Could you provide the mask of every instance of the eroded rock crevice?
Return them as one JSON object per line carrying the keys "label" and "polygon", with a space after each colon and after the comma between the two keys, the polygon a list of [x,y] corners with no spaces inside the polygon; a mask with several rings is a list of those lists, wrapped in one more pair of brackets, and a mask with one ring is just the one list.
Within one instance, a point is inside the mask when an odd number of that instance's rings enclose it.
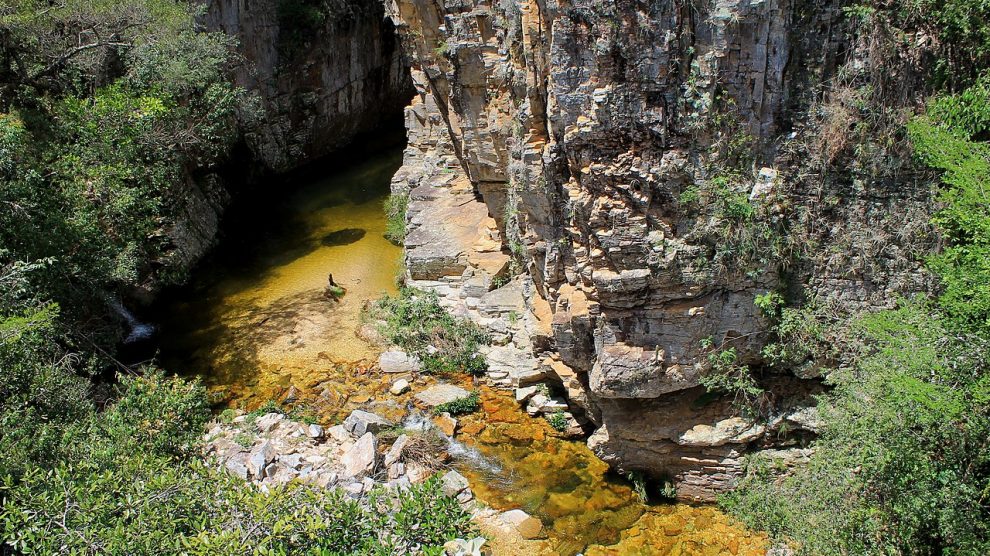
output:
{"label": "eroded rock crevice", "polygon": [[[798,298],[830,300],[851,309],[877,306],[901,293],[920,291],[929,283],[917,256],[931,240],[922,233],[894,234],[901,222],[927,219],[931,204],[927,191],[895,180],[868,182],[848,176],[809,175],[795,147],[818,131],[801,123],[843,64],[851,63],[859,46],[838,2],[745,1],[643,3],[630,0],[502,0],[393,0],[387,8],[408,55],[417,92],[405,113],[409,144],[392,192],[410,195],[405,253],[410,285],[436,291],[453,312],[473,318],[493,331],[496,342],[488,354],[492,382],[518,388],[545,381],[567,395],[569,413],[592,434],[588,442],[598,455],[622,471],[639,471],[672,479],[683,499],[709,500],[739,477],[743,455],[762,449],[789,465],[808,456],[802,441],[815,433],[812,395],[821,390],[820,382],[768,371],[762,379],[772,401],[761,419],[744,419],[728,400],[711,398],[700,383],[709,369],[704,341],[736,349],[740,362],[761,368],[768,324],[753,301],[756,295],[777,290]],[[698,208],[698,195],[718,200],[738,199],[739,221],[772,222],[752,237],[728,215],[715,219]],[[873,242],[856,230],[874,230]]]}

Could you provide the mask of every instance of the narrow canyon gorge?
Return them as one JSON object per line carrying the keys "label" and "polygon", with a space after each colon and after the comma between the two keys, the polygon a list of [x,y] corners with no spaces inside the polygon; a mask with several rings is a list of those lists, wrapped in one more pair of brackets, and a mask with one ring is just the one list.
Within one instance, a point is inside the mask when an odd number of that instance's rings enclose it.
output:
{"label": "narrow canyon gorge", "polygon": [[27,0],[0,5],[0,554],[350,554],[596,556],[663,554],[802,556],[984,554],[990,549],[990,23],[990,3],[966,0],[462,0]]}

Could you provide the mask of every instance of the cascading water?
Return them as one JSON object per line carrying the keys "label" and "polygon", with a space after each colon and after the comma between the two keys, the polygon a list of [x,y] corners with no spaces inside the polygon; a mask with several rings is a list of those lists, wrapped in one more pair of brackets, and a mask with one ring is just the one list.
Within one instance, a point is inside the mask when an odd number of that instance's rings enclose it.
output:
{"label": "cascading water", "polygon": [[452,437],[446,435],[434,425],[427,416],[410,405],[410,412],[403,422],[403,428],[409,431],[433,433],[447,442],[447,453],[456,460],[465,465],[469,465],[477,471],[495,478],[501,478],[502,466],[496,461],[483,455],[478,449],[472,446],[468,446]]}
{"label": "cascading water", "polygon": [[127,323],[129,330],[128,334],[122,342],[126,345],[133,344],[151,339],[154,335],[157,329],[154,325],[142,322],[118,300],[112,297],[108,297],[107,300],[109,306]]}

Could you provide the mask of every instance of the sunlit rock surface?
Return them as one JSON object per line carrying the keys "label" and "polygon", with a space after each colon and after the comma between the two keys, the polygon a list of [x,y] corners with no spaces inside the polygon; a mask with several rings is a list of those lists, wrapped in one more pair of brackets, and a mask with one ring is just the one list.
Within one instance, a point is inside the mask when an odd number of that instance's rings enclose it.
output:
{"label": "sunlit rock surface", "polygon": [[[711,500],[740,476],[742,456],[761,450],[792,450],[797,457],[814,424],[785,417],[811,404],[816,381],[766,380],[773,404],[765,408],[770,427],[742,426],[740,434],[728,434],[726,420],[742,416],[738,407],[706,397],[699,386],[708,369],[702,340],[738,350],[739,362],[760,367],[767,323],[754,303],[755,296],[781,287],[798,296],[836,301],[846,308],[867,308],[927,286],[918,254],[927,243],[924,224],[904,228],[903,222],[927,222],[931,193],[908,183],[872,183],[846,176],[810,176],[802,171],[801,147],[815,138],[801,120],[823,83],[836,77],[837,68],[855,53],[841,3],[833,0],[689,3],[582,0],[571,1],[390,0],[387,6],[411,63],[417,93],[405,113],[409,144],[391,189],[410,195],[405,258],[411,284],[436,291],[453,313],[471,317],[490,329],[498,345],[489,355],[492,384],[514,388],[549,377],[566,390],[570,411],[594,432],[590,445],[616,469],[673,478],[682,500]],[[721,154],[732,141],[754,157],[743,167],[739,195],[785,221],[799,259],[768,256],[745,262],[738,247],[696,215],[686,195],[732,170]],[[500,301],[512,283],[525,308],[509,308]]]}

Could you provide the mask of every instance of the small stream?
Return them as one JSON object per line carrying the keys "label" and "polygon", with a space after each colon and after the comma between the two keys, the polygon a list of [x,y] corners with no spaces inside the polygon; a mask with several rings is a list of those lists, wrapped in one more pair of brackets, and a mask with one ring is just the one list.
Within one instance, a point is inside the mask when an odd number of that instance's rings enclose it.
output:
{"label": "small stream", "polygon": [[[189,286],[165,295],[155,315],[160,326],[160,363],[169,370],[202,377],[221,406],[253,408],[268,400],[288,396],[303,400],[327,422],[339,421],[354,409],[364,408],[413,427],[426,425],[408,412],[410,393],[397,398],[387,392],[393,378],[371,369],[379,350],[359,337],[363,302],[396,291],[395,278],[401,268],[401,249],[384,240],[385,222],[382,205],[388,193],[390,179],[401,163],[401,147],[329,161],[311,177],[291,180],[269,191],[269,196],[231,211],[222,241],[215,254],[195,271]],[[544,420],[527,417],[509,393],[482,387],[482,412],[461,418],[457,437],[449,440],[449,451],[479,499],[499,509],[521,508],[543,520],[548,538],[534,554],[763,554],[764,537],[746,531],[712,507],[642,504],[627,482],[612,475],[582,442],[560,439]],[[348,291],[339,302],[324,293],[329,274]],[[434,380],[428,377],[417,380],[415,389]]]}

